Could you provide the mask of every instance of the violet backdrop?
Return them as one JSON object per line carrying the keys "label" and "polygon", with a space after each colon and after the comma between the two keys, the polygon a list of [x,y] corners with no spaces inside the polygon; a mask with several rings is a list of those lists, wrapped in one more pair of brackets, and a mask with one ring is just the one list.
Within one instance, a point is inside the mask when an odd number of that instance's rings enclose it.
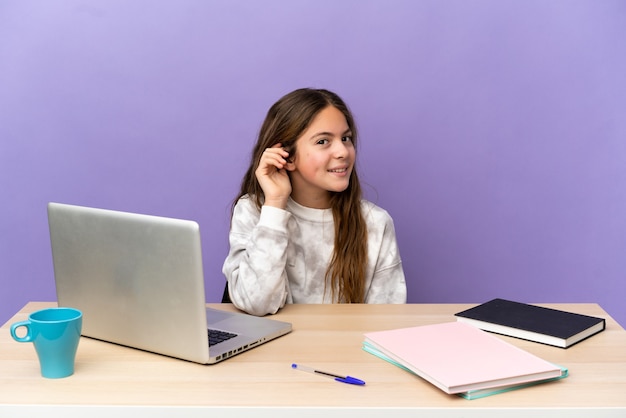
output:
{"label": "violet backdrop", "polygon": [[626,2],[618,0],[384,0],[169,0],[64,0],[60,1],[2,0],[0,8],[0,324],[30,300],[56,300],[45,204],[53,201],[197,220],[202,229],[207,301],[219,302],[224,282],[220,269],[228,248],[229,206],[237,191],[258,129],[270,105],[284,94],[298,87],[324,87],[338,92],[353,109],[360,131],[359,168],[368,198],[388,210],[394,218],[409,289],[409,303],[482,302],[497,296],[527,302],[597,302],[622,324],[626,325],[626,27]]}

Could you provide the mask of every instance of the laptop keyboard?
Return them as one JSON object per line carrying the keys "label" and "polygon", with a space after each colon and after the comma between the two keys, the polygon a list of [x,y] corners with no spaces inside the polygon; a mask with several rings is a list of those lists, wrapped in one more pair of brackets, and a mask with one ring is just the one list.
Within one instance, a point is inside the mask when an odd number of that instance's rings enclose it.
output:
{"label": "laptop keyboard", "polygon": [[209,346],[213,346],[224,341],[228,340],[237,336],[237,334],[231,333],[224,331],[212,329],[208,329]]}

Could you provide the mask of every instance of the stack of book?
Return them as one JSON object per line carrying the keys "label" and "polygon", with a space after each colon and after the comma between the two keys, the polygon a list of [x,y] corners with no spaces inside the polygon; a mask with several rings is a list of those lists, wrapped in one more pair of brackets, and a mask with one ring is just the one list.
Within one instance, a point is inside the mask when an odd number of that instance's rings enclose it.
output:
{"label": "stack of book", "polygon": [[467,399],[475,399],[536,384],[564,378],[568,375],[568,370],[542,359],[474,326],[459,322],[450,322],[437,324],[367,333],[363,344],[364,350],[403,369],[413,373],[434,385],[446,393],[459,395]]}
{"label": "stack of book", "polygon": [[568,377],[568,369],[554,364],[513,345],[492,333],[497,333],[564,348],[569,347],[606,329],[604,319],[501,299],[495,299],[472,308],[455,314],[457,321],[430,325],[373,332],[366,334],[362,349],[426,380],[448,394],[455,394],[468,399],[475,399],[520,388],[561,379]]}

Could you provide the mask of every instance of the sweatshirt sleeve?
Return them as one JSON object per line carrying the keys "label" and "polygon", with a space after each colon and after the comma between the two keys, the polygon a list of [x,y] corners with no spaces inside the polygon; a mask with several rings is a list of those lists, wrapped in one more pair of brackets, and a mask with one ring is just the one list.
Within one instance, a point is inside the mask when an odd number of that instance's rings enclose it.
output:
{"label": "sweatshirt sleeve", "polygon": [[381,209],[376,216],[373,216],[373,224],[369,229],[371,235],[367,238],[371,241],[369,250],[373,252],[372,259],[375,260],[374,265],[372,278],[366,296],[365,303],[376,303],[399,304],[407,303],[407,288],[398,245],[397,242],[393,218],[385,211]]}
{"label": "sweatshirt sleeve", "polygon": [[287,211],[265,205],[259,212],[251,198],[243,197],[234,208],[229,236],[230,249],[222,270],[227,280],[231,300],[236,307],[250,314],[261,316],[275,313],[286,303],[288,292],[288,282],[285,270],[288,239],[287,223],[291,214]]}

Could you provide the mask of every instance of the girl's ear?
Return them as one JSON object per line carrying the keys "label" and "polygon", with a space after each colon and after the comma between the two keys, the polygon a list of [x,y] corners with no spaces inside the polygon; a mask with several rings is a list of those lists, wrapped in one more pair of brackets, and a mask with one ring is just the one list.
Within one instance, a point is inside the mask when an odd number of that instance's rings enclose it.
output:
{"label": "girl's ear", "polygon": [[289,145],[283,148],[283,149],[289,153],[289,154],[286,159],[287,163],[285,166],[286,171],[295,171],[295,163],[294,165],[295,157],[295,144],[293,143]]}
{"label": "girl's ear", "polygon": [[285,165],[285,169],[288,171],[295,171],[296,167],[294,161],[293,162],[293,157],[289,156],[287,159],[287,164]]}

